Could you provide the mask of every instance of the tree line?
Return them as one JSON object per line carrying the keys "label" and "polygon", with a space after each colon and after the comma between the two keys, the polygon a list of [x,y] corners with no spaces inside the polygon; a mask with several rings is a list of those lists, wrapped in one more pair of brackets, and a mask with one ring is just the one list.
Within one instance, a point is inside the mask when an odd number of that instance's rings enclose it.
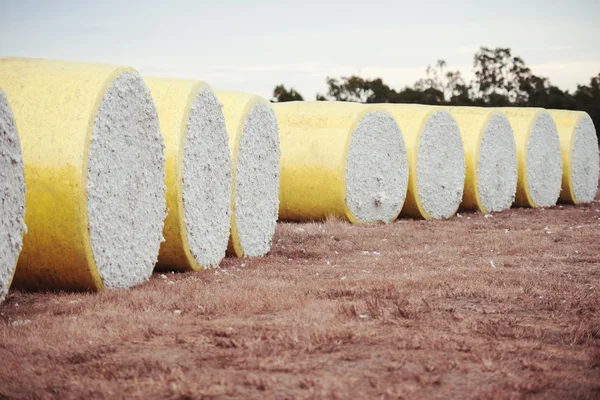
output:
{"label": "tree line", "polygon": [[[426,67],[426,77],[417,81],[413,86],[397,90],[385,84],[381,78],[367,79],[357,76],[335,78],[327,77],[327,93],[316,95],[316,100],[330,100],[366,103],[407,103],[435,105],[502,107],[510,106],[576,110],[586,111],[592,118],[600,134],[600,74],[591,77],[588,85],[578,85],[574,92],[564,91],[553,85],[548,78],[535,75],[521,57],[513,56],[510,48],[493,48],[481,47],[474,56],[473,61],[474,79],[467,83],[459,71],[449,70],[446,62],[440,59],[435,65]],[[305,98],[293,88],[288,89],[282,84],[274,88],[272,102],[298,101]]]}

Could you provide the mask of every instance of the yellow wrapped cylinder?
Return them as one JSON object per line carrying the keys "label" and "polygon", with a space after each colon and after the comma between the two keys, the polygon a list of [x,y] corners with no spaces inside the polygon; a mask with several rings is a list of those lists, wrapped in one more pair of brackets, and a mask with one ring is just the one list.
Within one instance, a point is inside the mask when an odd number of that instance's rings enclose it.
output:
{"label": "yellow wrapped cylinder", "polygon": [[277,219],[279,183],[279,167],[280,153],[277,120],[269,102],[257,95],[226,91],[216,91],[217,98],[223,105],[223,112],[229,137],[229,145],[232,162],[232,174],[231,219],[228,255],[255,257],[267,254],[271,247]]}
{"label": "yellow wrapped cylinder", "polygon": [[25,218],[28,229],[14,279],[14,285],[27,288],[50,288],[90,290],[130,287],[150,277],[159,250],[165,210],[165,172],[162,137],[159,130],[157,115],[149,91],[137,73],[130,68],[28,59],[0,59],[0,86],[5,89],[14,113],[21,141],[25,171],[27,213]]}
{"label": "yellow wrapped cylinder", "polygon": [[508,118],[514,133],[518,159],[518,179],[515,204],[524,207],[542,207],[555,205],[561,191],[562,167],[562,158],[559,138],[555,124],[547,111],[539,108],[515,108],[502,108]]}
{"label": "yellow wrapped cylinder", "polygon": [[573,204],[588,203],[594,200],[598,187],[598,177],[599,163],[597,134],[592,120],[587,113],[579,111],[548,110],[556,124],[561,144],[563,168],[562,179],[562,188],[559,201],[565,203]]}
{"label": "yellow wrapped cylinder", "polygon": [[280,219],[301,221],[308,220],[322,220],[330,215],[356,224],[363,223],[388,222],[396,219],[404,202],[408,177],[408,163],[405,146],[398,126],[390,115],[370,106],[341,102],[294,102],[274,104],[280,128],[281,160]]}
{"label": "yellow wrapped cylinder", "polygon": [[501,211],[510,208],[514,200],[515,196],[518,174],[518,163],[513,132],[508,119],[502,111],[488,108],[470,107],[450,107],[446,109],[452,114],[458,125],[464,145],[466,166],[466,175],[463,198],[460,206],[465,209],[478,210],[484,213]]}
{"label": "yellow wrapped cylinder", "polygon": [[409,179],[406,200],[401,214],[415,218],[432,219],[448,218],[455,214],[462,200],[465,178],[465,155],[458,125],[449,112],[443,109],[429,106],[397,104],[380,104],[378,108],[388,112],[395,117],[405,140],[408,154],[409,166]]}
{"label": "yellow wrapped cylinder", "polygon": [[218,265],[224,256],[229,238],[231,186],[231,161],[228,145],[228,137],[221,107],[211,89],[205,82],[188,80],[145,78],[157,108],[161,130],[166,144],[166,177],[168,214],[163,231],[164,241],[161,245],[158,260],[158,267],[183,271],[196,271]]}

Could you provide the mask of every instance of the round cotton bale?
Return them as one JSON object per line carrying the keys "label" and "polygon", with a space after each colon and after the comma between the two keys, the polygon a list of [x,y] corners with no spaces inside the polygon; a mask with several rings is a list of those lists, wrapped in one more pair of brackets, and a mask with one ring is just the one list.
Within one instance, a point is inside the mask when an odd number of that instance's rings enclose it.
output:
{"label": "round cotton bale", "polygon": [[513,129],[517,151],[519,172],[515,202],[519,206],[531,208],[552,206],[556,204],[561,190],[562,170],[562,159],[560,142],[556,126],[551,116],[547,111],[537,108],[505,108],[503,109],[509,120]]}
{"label": "round cotton bale", "polygon": [[548,110],[557,127],[561,145],[563,166],[562,183],[562,188],[559,200],[564,203],[576,204],[592,202],[596,195],[598,187],[599,165],[598,140],[593,121],[587,113],[579,111]]}
{"label": "round cotton bale", "polygon": [[25,219],[28,227],[13,284],[27,288],[51,288],[85,290],[126,288],[146,280],[151,274],[159,251],[165,214],[165,172],[164,145],[155,108],[149,90],[134,69],[111,66],[23,59],[1,59],[0,64],[0,85],[5,88],[17,122],[22,145],[25,173],[27,214]]}
{"label": "round cotton bale", "polygon": [[217,98],[223,105],[223,112],[229,137],[229,148],[231,153],[233,182],[231,208],[232,210],[228,253],[240,257],[255,257],[264,255],[269,252],[276,226],[278,205],[280,153],[277,119],[269,102],[256,95],[225,91],[216,91]]}
{"label": "round cotton bale", "polygon": [[321,220],[331,216],[357,224],[390,222],[396,219],[404,202],[408,180],[408,163],[405,144],[397,124],[392,116],[373,107],[343,102],[294,102],[274,104],[280,128],[281,148],[281,182],[279,215],[281,219],[302,221],[309,220]]}
{"label": "round cotton bale", "polygon": [[161,130],[166,144],[166,178],[168,214],[163,232],[165,240],[161,245],[158,260],[158,267],[183,271],[196,271],[218,265],[225,255],[229,238],[232,167],[228,144],[228,136],[220,104],[209,86],[203,82],[186,80],[145,78],[157,108]]}
{"label": "round cotton bale", "polygon": [[435,219],[448,218],[455,214],[462,200],[465,180],[465,156],[459,128],[456,122],[450,113],[442,109],[428,106],[396,104],[381,104],[380,109],[385,110],[395,117],[406,142],[409,164],[409,179],[406,199],[401,215],[409,216],[414,218]]}
{"label": "round cotton bale", "polygon": [[514,135],[509,121],[505,114],[498,110],[474,107],[452,107],[448,109],[456,121],[459,127],[464,146],[466,163],[466,175],[463,198],[461,208],[476,210],[486,213],[502,211],[511,207],[515,197],[518,174],[518,163]]}
{"label": "round cotton bale", "polygon": [[25,212],[25,190],[24,169],[20,142],[13,114],[4,93],[0,88],[0,228],[0,302],[5,297],[11,284],[19,255],[22,248],[22,241],[25,230],[24,216]]}

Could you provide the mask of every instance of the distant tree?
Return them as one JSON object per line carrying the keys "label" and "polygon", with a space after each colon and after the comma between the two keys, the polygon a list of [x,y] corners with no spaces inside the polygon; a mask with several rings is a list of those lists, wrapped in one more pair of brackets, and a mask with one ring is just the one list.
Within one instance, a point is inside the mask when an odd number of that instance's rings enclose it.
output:
{"label": "distant tree", "polygon": [[418,104],[437,105],[441,105],[445,104],[444,96],[443,92],[437,89],[433,88],[428,88],[424,90],[419,90],[411,88],[405,88],[405,89],[396,94],[391,100],[390,103],[411,103]]}
{"label": "distant tree", "polygon": [[600,134],[600,72],[599,74],[591,78],[589,85],[578,85],[577,89],[574,94],[573,97],[577,105],[577,109],[587,112],[591,117],[595,126],[597,134]]}
{"label": "distant tree", "polygon": [[[423,91],[408,87],[407,87],[402,90],[398,92],[396,96],[394,96],[392,103],[420,104],[428,104],[425,98]],[[443,96],[440,91],[437,96]]]}
{"label": "distant tree", "polygon": [[366,102],[369,103],[386,103],[393,102],[398,95],[396,91],[385,84],[381,78],[371,80],[367,81],[367,86],[370,91],[370,94]]}
{"label": "distant tree", "polygon": [[[386,84],[381,78],[367,79],[357,76],[335,78],[327,77],[327,94],[317,94],[317,100],[329,100],[368,103],[405,103],[439,105],[482,106],[502,107],[507,106],[540,107],[552,109],[569,109],[586,111],[592,118],[600,135],[600,74],[591,78],[589,85],[579,85],[573,95],[551,84],[549,79],[534,74],[521,57],[513,56],[510,48],[493,48],[481,47],[474,56],[473,61],[474,79],[467,83],[459,71],[447,71],[447,63],[443,60],[438,60],[434,66],[427,66],[426,77],[417,81],[414,85],[397,91]],[[275,101],[301,100],[303,98],[294,89],[286,90],[282,84],[275,88],[273,96]]]}
{"label": "distant tree", "polygon": [[473,100],[471,97],[472,86],[464,81],[460,72],[458,71],[446,73],[447,82],[445,87],[444,94],[445,98],[449,104],[464,106],[473,105]]}
{"label": "distant tree", "polygon": [[[426,78],[418,80],[414,86],[415,90],[430,94],[424,97],[425,101],[434,102],[430,104],[457,103],[463,103],[467,105],[471,103],[469,96],[470,86],[467,85],[461,75],[460,71],[444,71],[447,66],[447,62],[443,60],[438,60],[434,66],[428,66],[426,70]],[[443,94],[440,100],[439,93]]]}
{"label": "distant tree", "polygon": [[329,100],[366,103],[371,94],[371,90],[367,81],[360,77],[356,76],[352,76],[348,77],[344,77],[337,79],[328,77],[326,81],[328,88],[326,95],[317,95],[317,99]]}
{"label": "distant tree", "polygon": [[273,92],[273,97],[272,102],[281,102],[298,101],[302,101],[303,98],[295,89],[291,88],[288,91],[283,84],[276,86]]}
{"label": "distant tree", "polygon": [[383,82],[381,78],[370,80],[355,76],[350,76],[339,79],[327,78],[328,90],[326,95],[317,94],[317,100],[326,100],[345,101],[365,103],[383,103],[398,102],[398,93]]}
{"label": "distant tree", "polygon": [[551,109],[568,109],[575,110],[579,108],[576,99],[567,91],[563,91],[557,87],[549,84],[544,87],[541,87],[531,92],[528,101],[522,106],[529,106],[546,108]]}
{"label": "distant tree", "polygon": [[509,48],[498,48],[492,49],[482,46],[479,51],[475,54],[473,63],[475,78],[471,85],[472,97],[474,101],[481,100],[483,104],[491,106],[524,105],[528,104],[530,97],[537,93],[546,93],[550,86],[548,79],[534,75],[521,57],[513,56]]}
{"label": "distant tree", "polygon": [[414,86],[415,90],[423,91],[431,88],[444,92],[444,85],[443,81],[444,69],[447,65],[447,62],[443,60],[438,60],[434,67],[428,65],[426,69],[426,78],[421,79],[416,82]]}

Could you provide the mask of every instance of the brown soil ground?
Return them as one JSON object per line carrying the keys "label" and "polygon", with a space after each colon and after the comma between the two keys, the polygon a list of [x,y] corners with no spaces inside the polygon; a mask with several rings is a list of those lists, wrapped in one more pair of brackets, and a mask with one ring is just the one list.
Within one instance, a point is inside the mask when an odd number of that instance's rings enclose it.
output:
{"label": "brown soil ground", "polygon": [[305,224],[283,223],[278,226],[272,255],[258,260],[226,259],[221,269],[199,273],[154,275],[150,281],[132,290],[100,293],[29,293],[13,291],[0,307],[0,397],[21,398],[315,398],[353,398],[384,399],[407,398],[600,398],[600,201],[586,206],[565,206],[539,210],[517,209],[488,217],[472,212],[444,221],[400,220],[390,225],[358,227],[335,221]]}

